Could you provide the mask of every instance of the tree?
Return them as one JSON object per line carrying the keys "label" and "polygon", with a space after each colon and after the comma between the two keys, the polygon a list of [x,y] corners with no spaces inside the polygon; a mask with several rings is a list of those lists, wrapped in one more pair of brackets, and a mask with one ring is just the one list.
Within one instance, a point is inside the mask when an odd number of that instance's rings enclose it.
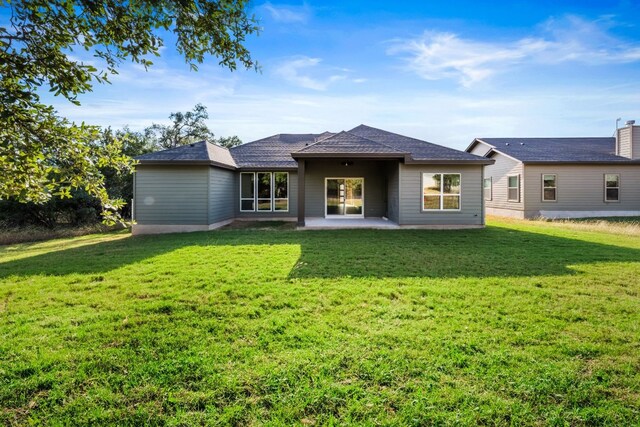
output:
{"label": "tree", "polygon": [[243,143],[237,136],[223,137],[215,140],[214,133],[210,131],[205,121],[209,117],[205,106],[201,104],[197,104],[193,110],[185,113],[179,112],[171,113],[169,117],[172,121],[172,124],[168,125],[155,124],[145,129],[145,137],[150,140],[155,149],[168,149],[204,140],[229,148]]}
{"label": "tree", "polygon": [[[246,68],[258,68],[244,44],[246,36],[259,32],[256,22],[246,11],[248,0],[186,0],[178,2],[167,0],[21,0],[14,1],[0,0],[0,6],[9,10],[10,26],[0,28],[0,137],[0,198],[41,203],[53,197],[68,197],[73,189],[82,188],[101,201],[104,217],[108,222],[117,219],[117,210],[123,203],[108,196],[100,170],[107,166],[123,172],[131,168],[131,161],[117,150],[123,145],[115,138],[108,144],[96,144],[100,129],[83,124],[75,124],[58,115],[53,108],[40,102],[38,91],[48,88],[56,95],[79,105],[78,95],[91,91],[94,84],[108,82],[109,74],[115,74],[123,61],[128,60],[152,67],[151,56],[158,56],[164,43],[163,35],[170,31],[176,36],[176,49],[194,70],[209,54],[217,57],[221,66],[234,70],[240,65]],[[85,51],[94,56],[100,65],[88,64],[72,56],[75,50]]]}

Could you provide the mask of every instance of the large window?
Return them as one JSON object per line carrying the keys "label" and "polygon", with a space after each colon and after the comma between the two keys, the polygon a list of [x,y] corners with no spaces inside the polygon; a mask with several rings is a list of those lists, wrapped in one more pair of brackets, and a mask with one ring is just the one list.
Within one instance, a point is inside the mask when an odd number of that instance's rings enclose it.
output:
{"label": "large window", "polygon": [[617,174],[605,174],[604,178],[605,192],[605,202],[618,202],[620,193],[620,176]]}
{"label": "large window", "polygon": [[520,179],[519,175],[512,175],[507,177],[508,179],[508,184],[507,188],[508,192],[507,197],[509,201],[515,202],[519,202],[520,198]]}
{"label": "large window", "polygon": [[240,176],[241,180],[240,187],[240,210],[243,212],[250,212],[259,211],[264,212],[281,211],[285,212],[289,210],[288,199],[289,188],[288,187],[288,178],[289,174],[286,172],[243,172]]}
{"label": "large window", "polygon": [[483,185],[484,199],[488,201],[492,201],[492,178],[490,177],[488,178],[484,178]]}
{"label": "large window", "polygon": [[557,201],[557,178],[555,174],[542,174],[542,201]]}
{"label": "large window", "polygon": [[460,210],[461,196],[461,174],[433,173],[423,173],[423,210]]}

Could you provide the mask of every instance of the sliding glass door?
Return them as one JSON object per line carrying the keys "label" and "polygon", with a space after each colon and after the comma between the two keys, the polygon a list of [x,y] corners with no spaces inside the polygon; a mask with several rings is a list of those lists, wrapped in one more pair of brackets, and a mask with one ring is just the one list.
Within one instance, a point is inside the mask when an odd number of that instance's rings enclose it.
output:
{"label": "sliding glass door", "polygon": [[326,178],[326,216],[342,216],[363,217],[363,210],[364,178]]}

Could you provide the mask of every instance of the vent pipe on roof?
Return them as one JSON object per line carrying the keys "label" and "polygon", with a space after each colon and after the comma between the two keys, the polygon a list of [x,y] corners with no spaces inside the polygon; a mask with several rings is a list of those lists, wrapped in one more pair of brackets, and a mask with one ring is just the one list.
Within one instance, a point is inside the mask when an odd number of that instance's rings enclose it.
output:
{"label": "vent pipe on roof", "polygon": [[635,124],[635,120],[630,120],[626,121],[626,126],[633,126]]}

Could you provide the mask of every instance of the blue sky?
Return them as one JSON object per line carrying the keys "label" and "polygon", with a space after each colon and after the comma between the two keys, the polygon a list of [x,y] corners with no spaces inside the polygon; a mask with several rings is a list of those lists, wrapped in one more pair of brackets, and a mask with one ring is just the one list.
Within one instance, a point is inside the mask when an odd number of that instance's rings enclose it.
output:
{"label": "blue sky", "polygon": [[93,93],[81,96],[82,107],[75,107],[62,99],[46,98],[64,115],[78,121],[107,126],[141,129],[153,122],[167,122],[170,111],[187,111],[199,102],[208,106],[210,127],[218,136],[237,135],[245,142],[276,133],[317,132],[347,129],[363,123],[461,149],[477,136],[612,136],[616,118],[640,119],[640,1],[514,1],[506,2],[456,1],[382,2],[374,0],[341,2],[254,2],[251,6],[263,29],[260,35],[249,40],[248,46],[262,67],[262,72],[224,70],[211,58],[194,73],[175,52],[170,38],[162,56],[148,72],[135,65],[125,63],[110,85],[98,85]]}

